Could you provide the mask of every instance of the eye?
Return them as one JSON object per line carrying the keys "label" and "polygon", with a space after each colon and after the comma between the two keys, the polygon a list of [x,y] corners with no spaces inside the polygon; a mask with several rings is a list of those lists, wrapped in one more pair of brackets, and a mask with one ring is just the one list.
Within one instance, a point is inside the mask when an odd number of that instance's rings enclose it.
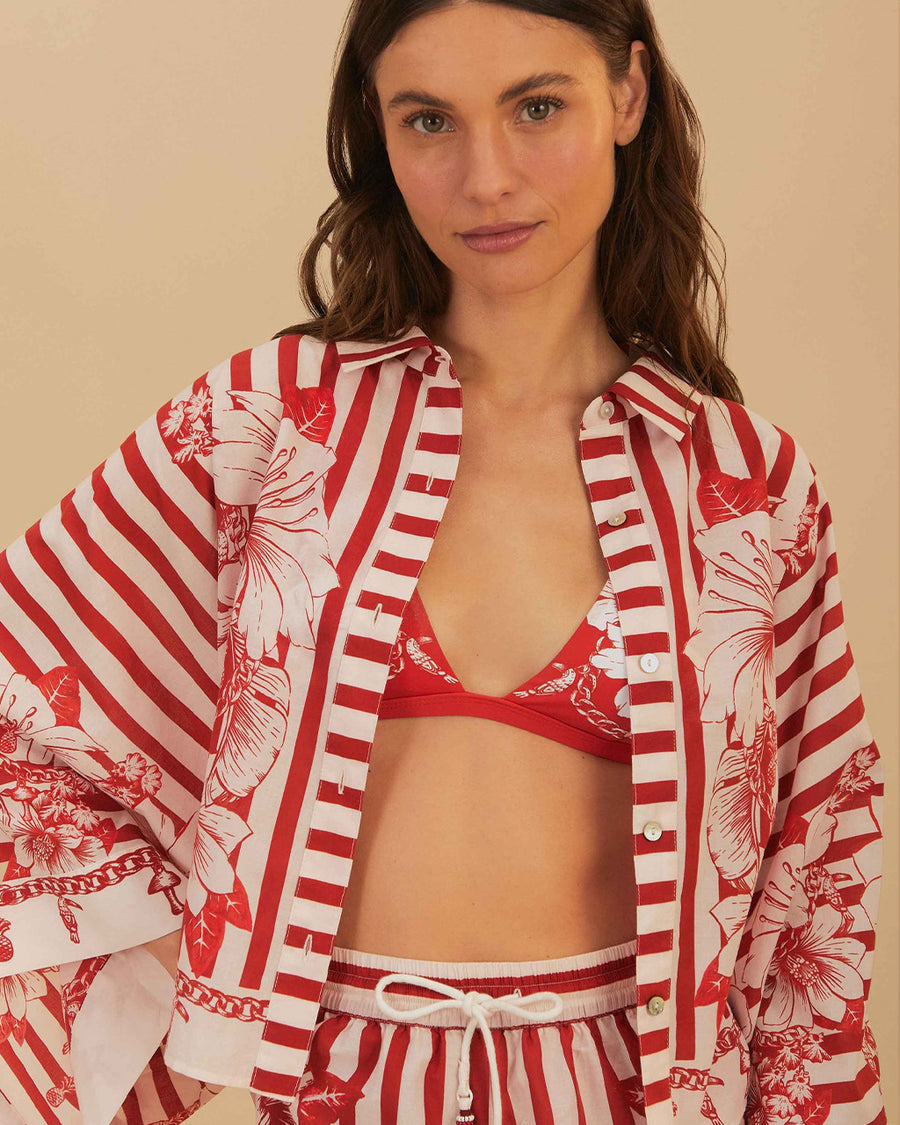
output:
{"label": "eye", "polygon": [[[422,135],[439,135],[443,130],[434,131],[430,130],[421,131],[414,128],[415,123],[421,118],[443,119],[443,114],[437,111],[423,110],[415,113],[402,120],[402,126],[410,128]],[[548,96],[541,96],[527,99],[519,104],[519,109],[536,105],[540,106],[544,105],[553,107],[554,111],[563,108],[565,103],[556,97]],[[529,123],[541,125],[556,114],[552,114],[538,119],[532,118]]]}

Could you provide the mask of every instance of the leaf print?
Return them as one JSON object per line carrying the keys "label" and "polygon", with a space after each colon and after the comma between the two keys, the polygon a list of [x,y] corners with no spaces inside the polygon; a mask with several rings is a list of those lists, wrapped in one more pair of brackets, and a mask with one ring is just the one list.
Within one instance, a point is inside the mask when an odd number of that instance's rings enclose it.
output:
{"label": "leaf print", "polygon": [[324,445],[329,435],[336,414],[332,391],[321,386],[305,387],[287,386],[284,392],[284,416],[293,419],[299,435],[313,442]]}
{"label": "leaf print", "polygon": [[[224,895],[231,894],[234,890],[236,877],[230,857],[241,842],[251,834],[251,830],[244,820],[233,810],[214,805],[202,805],[197,812],[197,829],[193,853],[192,874],[207,892]],[[195,912],[203,900],[197,901],[191,889],[189,896]]]}
{"label": "leaf print", "polygon": [[811,1075],[807,1064],[830,1060],[831,1056],[822,1045],[823,1033],[793,1026],[784,1032],[772,1033],[757,1031],[754,1036],[755,1055],[751,1069],[747,1100],[746,1125],[824,1125],[828,1119],[831,1103],[831,1090],[826,1084],[813,1092]]}
{"label": "leaf print", "polygon": [[255,1125],[297,1125],[297,1118],[291,1103],[264,1095],[253,1095],[257,1114]]}
{"label": "leaf print", "polygon": [[748,893],[733,895],[720,900],[710,912],[720,926],[723,944],[719,952],[707,967],[695,992],[695,1002],[700,1005],[718,1001],[728,991],[728,979],[734,966],[752,896]]}
{"label": "leaf print", "polygon": [[196,977],[211,975],[215,964],[216,956],[224,939],[225,921],[223,915],[217,910],[212,900],[204,905],[197,914],[193,913],[186,902],[184,910],[184,935],[191,970]]}
{"label": "leaf print", "polygon": [[[0,977],[0,1039],[5,1038],[11,1030],[20,1044],[24,1041],[25,1023],[28,1001],[47,995],[47,979],[41,971],[27,971],[22,973]],[[5,1027],[3,1017],[8,1017]]]}
{"label": "leaf print", "polygon": [[323,1071],[314,1074],[312,1079],[302,1088],[298,1097],[298,1122],[302,1125],[331,1125],[344,1118],[348,1112],[352,1115],[353,1108],[364,1095],[358,1081],[351,1079],[346,1081],[327,1071]]}
{"label": "leaf print", "polygon": [[240,798],[252,792],[269,772],[284,744],[286,734],[290,691],[290,679],[285,669],[248,657],[239,636],[232,648],[233,661],[230,674],[223,680],[218,710],[219,722],[215,756],[207,775],[207,798],[218,803],[226,793]]}
{"label": "leaf print", "polygon": [[747,515],[752,512],[768,510],[768,490],[766,481],[753,478],[741,478],[714,470],[704,470],[697,488],[697,501],[702,516],[708,526]]}
{"label": "leaf print", "polygon": [[748,881],[755,875],[774,817],[777,788],[777,744],[774,712],[766,706],[766,722],[758,730],[752,746],[739,745],[725,750],[719,761],[709,807],[707,837],[710,853],[717,868],[723,877],[731,882]]}

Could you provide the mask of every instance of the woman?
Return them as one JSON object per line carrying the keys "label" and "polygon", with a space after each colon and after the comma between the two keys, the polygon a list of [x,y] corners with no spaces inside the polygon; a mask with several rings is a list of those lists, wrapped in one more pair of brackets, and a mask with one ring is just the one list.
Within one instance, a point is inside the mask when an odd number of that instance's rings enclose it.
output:
{"label": "woman", "polygon": [[[750,410],[702,323],[695,283],[710,276],[701,229],[693,109],[666,62],[645,3],[359,3],[352,8],[331,109],[332,169],[341,191],[303,261],[304,294],[317,317],[221,363],[161,409],[103,467],[4,553],[6,720],[17,725],[6,818],[17,865],[7,873],[8,960],[33,1036],[54,1034],[31,997],[58,991],[79,999],[64,1028],[78,1110],[60,1096],[58,1121],[181,1120],[224,1084],[251,1090],[259,1121],[582,1122],[884,1122],[876,1052],[866,1016],[880,860],[881,766],[843,630],[830,509],[815,471],[792,437]],[[315,261],[328,240],[337,266],[333,300],[319,297]],[[11,1090],[23,1057],[7,1044],[0,1090]],[[25,1119],[34,1102],[20,1081],[10,1102]],[[101,1042],[128,1044],[128,1061],[95,1054]],[[132,671],[116,680],[111,653]],[[501,223],[517,234],[473,233]]]}

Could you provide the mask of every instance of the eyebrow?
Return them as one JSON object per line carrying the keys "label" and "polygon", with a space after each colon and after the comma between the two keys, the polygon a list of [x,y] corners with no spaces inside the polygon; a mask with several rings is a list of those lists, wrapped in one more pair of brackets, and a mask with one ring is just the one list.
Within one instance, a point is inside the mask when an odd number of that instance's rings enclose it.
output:
{"label": "eyebrow", "polygon": [[[498,107],[539,86],[567,86],[572,87],[581,85],[578,79],[568,74],[560,72],[544,72],[534,74],[516,82],[502,91],[495,102]],[[386,107],[387,112],[408,104],[427,104],[442,110],[451,110],[455,108],[452,103],[444,99],[434,96],[423,90],[408,89],[399,92],[391,98]]]}

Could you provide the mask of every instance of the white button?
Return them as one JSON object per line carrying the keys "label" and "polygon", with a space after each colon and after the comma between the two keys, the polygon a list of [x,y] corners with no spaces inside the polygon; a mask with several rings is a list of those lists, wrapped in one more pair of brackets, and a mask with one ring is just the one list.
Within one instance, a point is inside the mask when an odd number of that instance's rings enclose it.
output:
{"label": "white button", "polygon": [[625,513],[619,512],[609,518],[608,523],[613,526],[618,526],[624,523],[627,517],[626,517]]}
{"label": "white button", "polygon": [[646,1007],[649,1014],[655,1016],[661,1014],[664,1008],[665,1003],[664,998],[658,995],[656,995],[651,997],[647,1003]]}
{"label": "white button", "polygon": [[645,838],[649,841],[654,842],[660,839],[662,832],[662,827],[657,821],[649,821],[644,826],[642,831]]}
{"label": "white button", "polygon": [[599,410],[600,416],[607,419],[611,417],[615,410],[615,407],[613,403],[609,401],[604,401]]}
{"label": "white button", "polygon": [[649,673],[655,672],[659,666],[659,659],[655,654],[647,653],[640,656],[639,664],[642,670]]}

